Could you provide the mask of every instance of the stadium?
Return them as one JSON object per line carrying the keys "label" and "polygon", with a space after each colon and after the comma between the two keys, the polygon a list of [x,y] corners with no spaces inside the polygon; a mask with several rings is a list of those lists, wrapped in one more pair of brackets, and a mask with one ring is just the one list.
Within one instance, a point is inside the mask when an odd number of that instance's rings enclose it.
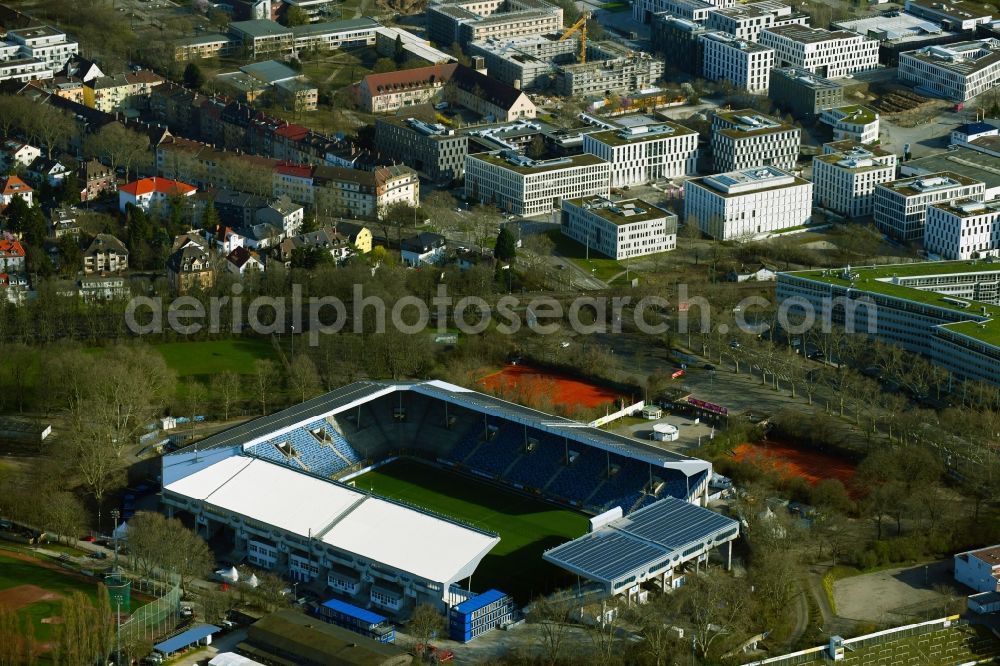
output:
{"label": "stadium", "polygon": [[[481,596],[484,607],[498,608],[498,586],[521,604],[564,583],[585,585],[601,593],[637,596],[643,584],[668,589],[682,583],[685,570],[706,560],[711,550],[731,543],[738,535],[738,523],[705,508],[712,464],[443,382],[356,382],[283,411],[247,422],[162,458],[163,501],[168,513],[187,519],[226,558],[280,573],[321,594],[332,594],[359,606],[404,619],[420,603],[432,603],[444,611],[474,611]],[[511,603],[487,615],[492,627],[509,620]]]}

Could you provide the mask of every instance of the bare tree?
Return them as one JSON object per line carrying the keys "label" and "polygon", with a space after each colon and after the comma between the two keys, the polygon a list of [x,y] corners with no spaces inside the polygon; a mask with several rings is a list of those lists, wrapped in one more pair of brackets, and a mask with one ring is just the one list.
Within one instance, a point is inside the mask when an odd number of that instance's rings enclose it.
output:
{"label": "bare tree", "polygon": [[432,638],[441,633],[445,627],[445,620],[443,616],[434,606],[425,603],[416,606],[407,623],[407,630],[424,648],[418,651],[417,657],[422,663],[426,648]]}
{"label": "bare tree", "polygon": [[288,379],[289,387],[295,391],[303,402],[317,394],[321,389],[321,380],[315,365],[310,357],[304,354],[299,354],[291,363],[288,369]]}
{"label": "bare tree", "polygon": [[268,394],[274,387],[279,378],[279,374],[276,364],[269,360],[262,359],[255,361],[254,368],[255,385],[263,416],[267,414]]}
{"label": "bare tree", "polygon": [[570,638],[570,614],[572,607],[571,602],[565,599],[539,598],[532,605],[527,617],[528,621],[537,624],[541,635],[542,661],[550,666],[555,666],[561,659],[564,653],[566,643]]}
{"label": "bare tree", "polygon": [[231,371],[226,371],[213,377],[212,382],[212,393],[217,401],[223,413],[223,419],[228,421],[230,416],[230,412],[239,399],[241,383],[241,378],[239,374]]}

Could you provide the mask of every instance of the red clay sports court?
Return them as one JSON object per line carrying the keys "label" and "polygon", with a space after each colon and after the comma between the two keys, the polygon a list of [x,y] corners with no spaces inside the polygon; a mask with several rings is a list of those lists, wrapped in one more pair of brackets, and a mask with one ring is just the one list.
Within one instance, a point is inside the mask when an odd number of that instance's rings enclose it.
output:
{"label": "red clay sports court", "polygon": [[779,473],[785,476],[795,476],[803,478],[813,484],[828,478],[838,479],[847,485],[856,471],[856,467],[853,463],[825,453],[810,450],[779,442],[766,441],[758,444],[743,443],[735,449],[735,459],[740,462],[748,462]]}
{"label": "red clay sports court", "polygon": [[618,395],[612,390],[563,375],[550,373],[521,364],[507,366],[501,370],[483,378],[479,381],[487,391],[497,393],[508,399],[519,398],[523,401],[544,400],[550,401],[555,405],[567,405],[591,408],[614,403]]}

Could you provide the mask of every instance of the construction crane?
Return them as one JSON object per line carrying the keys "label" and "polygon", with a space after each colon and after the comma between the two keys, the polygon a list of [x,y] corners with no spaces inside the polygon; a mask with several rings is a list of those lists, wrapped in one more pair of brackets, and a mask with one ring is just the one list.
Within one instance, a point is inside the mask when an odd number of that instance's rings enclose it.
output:
{"label": "construction crane", "polygon": [[587,52],[586,48],[587,38],[587,23],[591,16],[590,12],[585,12],[580,19],[565,31],[561,36],[558,41],[563,41],[569,38],[575,33],[579,31],[580,35],[580,46],[579,61],[586,64],[586,58]]}

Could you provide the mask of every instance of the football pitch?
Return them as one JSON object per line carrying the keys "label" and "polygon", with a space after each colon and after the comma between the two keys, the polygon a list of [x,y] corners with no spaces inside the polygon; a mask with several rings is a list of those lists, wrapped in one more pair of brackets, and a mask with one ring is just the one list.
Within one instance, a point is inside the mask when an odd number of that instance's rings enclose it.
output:
{"label": "football pitch", "polygon": [[356,487],[449,517],[500,534],[500,542],[483,560],[473,576],[471,588],[479,593],[493,587],[511,594],[522,604],[543,593],[576,581],[570,574],[542,560],[542,552],[585,533],[588,527],[588,519],[584,514],[520,495],[451,471],[413,460],[396,460],[355,479]]}

